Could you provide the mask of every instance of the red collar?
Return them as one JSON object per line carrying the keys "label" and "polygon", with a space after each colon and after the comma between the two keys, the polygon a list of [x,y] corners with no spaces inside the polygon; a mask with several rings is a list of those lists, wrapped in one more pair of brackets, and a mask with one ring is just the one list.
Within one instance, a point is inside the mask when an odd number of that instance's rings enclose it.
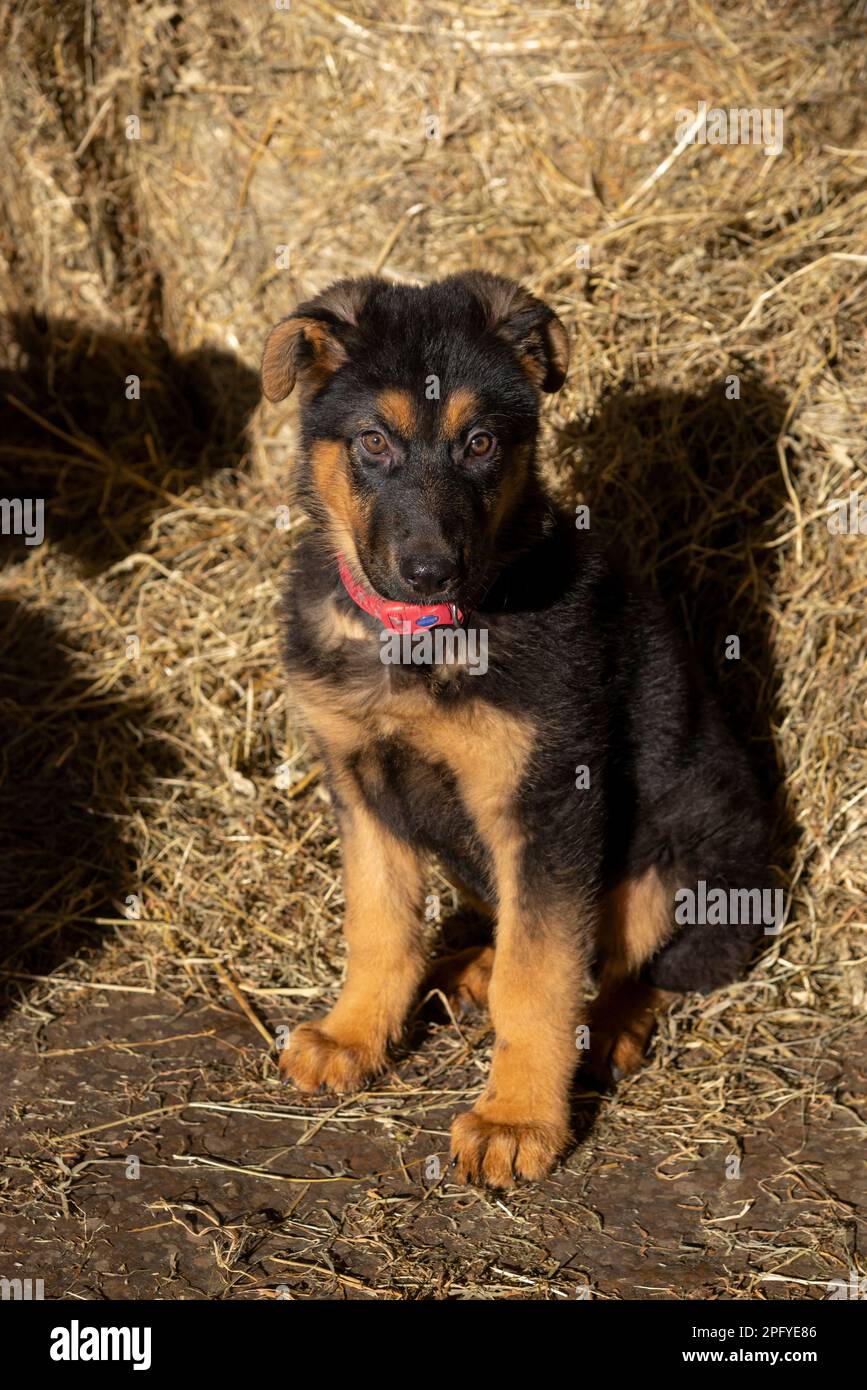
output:
{"label": "red collar", "polygon": [[457,625],[463,623],[468,614],[454,604],[444,603],[425,605],[417,605],[389,600],[368,592],[354,580],[343,555],[338,555],[339,575],[348,594],[361,609],[378,619],[388,629],[402,633],[425,631],[440,625]]}

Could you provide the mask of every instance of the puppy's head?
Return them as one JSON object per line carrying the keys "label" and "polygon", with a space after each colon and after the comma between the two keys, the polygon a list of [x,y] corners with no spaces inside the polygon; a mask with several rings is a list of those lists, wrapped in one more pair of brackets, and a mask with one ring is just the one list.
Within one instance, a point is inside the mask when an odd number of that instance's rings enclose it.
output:
{"label": "puppy's head", "polygon": [[284,399],[298,382],[301,393],[300,497],[310,514],[324,526],[334,548],[380,596],[407,602],[465,601],[478,592],[495,557],[519,535],[523,509],[536,488],[534,449],[540,391],[557,391],[565,378],[569,350],[565,330],[552,310],[511,280],[481,272],[467,272],[421,288],[391,284],[374,278],[339,282],[276,325],[266,341],[262,369],[263,392],[271,402]]}

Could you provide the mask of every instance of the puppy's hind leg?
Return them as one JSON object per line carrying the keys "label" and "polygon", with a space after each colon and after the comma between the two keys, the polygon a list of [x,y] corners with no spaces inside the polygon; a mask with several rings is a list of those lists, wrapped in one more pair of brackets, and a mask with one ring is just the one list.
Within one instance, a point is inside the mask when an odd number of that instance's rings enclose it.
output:
{"label": "puppy's hind leg", "polygon": [[[469,1008],[484,1009],[488,1008],[488,993],[494,961],[494,947],[490,944],[473,944],[457,952],[434,961],[424,982],[424,991],[439,991],[446,996],[453,1011],[457,1014]],[[460,899],[461,907],[458,918],[475,918],[491,927],[495,920],[495,910],[491,902],[482,897],[450,868],[447,874]]]}
{"label": "puppy's hind leg", "polygon": [[670,936],[673,928],[673,891],[654,867],[637,878],[623,881],[608,896],[604,904],[600,931],[603,962],[599,991],[590,1012],[590,1045],[586,1066],[592,1076],[605,1085],[635,1071],[642,1065],[657,1019],[677,997],[676,993],[655,987],[639,975],[644,965],[656,954]]}
{"label": "puppy's hind leg", "polygon": [[466,1008],[484,1009],[488,1007],[488,995],[494,960],[494,948],[491,944],[470,947],[454,955],[437,961],[426,978],[424,988],[428,990],[440,990],[447,998],[455,1013],[461,1012]]}

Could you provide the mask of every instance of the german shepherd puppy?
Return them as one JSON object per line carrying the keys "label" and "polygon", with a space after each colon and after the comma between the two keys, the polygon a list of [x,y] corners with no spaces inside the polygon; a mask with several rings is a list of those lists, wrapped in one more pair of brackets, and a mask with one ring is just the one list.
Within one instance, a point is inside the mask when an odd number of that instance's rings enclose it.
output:
{"label": "german shepherd puppy", "polygon": [[[471,271],[419,288],[367,279],[340,281],[275,325],[266,342],[262,371],[264,395],[277,403],[299,385],[301,397],[298,498],[313,523],[298,549],[287,609],[286,658],[295,694],[324,760],[338,820],[344,857],[348,970],[340,999],[324,1019],[298,1026],[281,1056],[281,1073],[303,1091],[349,1091],[383,1068],[425,978],[424,917],[426,861],[431,856],[494,917],[494,943],[447,962],[435,978],[454,998],[489,1006],[496,1037],[489,1083],[473,1108],[452,1122],[452,1153],[458,1178],[500,1186],[545,1175],[569,1141],[571,1078],[589,1034],[591,1059],[617,1076],[640,1062],[657,1008],[680,991],[709,990],[740,976],[762,934],[765,917],[679,912],[681,901],[752,904],[768,880],[768,816],[745,753],[693,671],[682,639],[655,597],[630,583],[594,536],[555,506],[541,483],[535,459],[541,393],[560,389],[569,363],[566,330],[551,309],[509,279]],[[598,984],[596,1008],[583,1027],[585,992]],[[484,638],[486,662],[468,660]]]}

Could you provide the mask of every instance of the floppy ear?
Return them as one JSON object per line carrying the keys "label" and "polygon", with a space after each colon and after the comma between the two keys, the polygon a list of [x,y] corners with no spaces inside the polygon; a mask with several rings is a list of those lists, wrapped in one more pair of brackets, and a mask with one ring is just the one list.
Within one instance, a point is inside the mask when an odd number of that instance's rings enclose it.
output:
{"label": "floppy ear", "polygon": [[569,344],[565,328],[553,310],[514,281],[491,273],[476,271],[454,277],[466,285],[480,303],[486,315],[488,328],[496,333],[513,347],[526,374],[536,387],[547,392],[556,392],[564,383],[569,363]]}
{"label": "floppy ear", "polygon": [[298,378],[315,390],[348,358],[347,345],[366,298],[368,285],[366,281],[343,280],[337,282],[316,298],[301,305],[272,329],[267,338],[262,359],[261,376],[263,392],[269,401],[278,402],[290,395]]}

